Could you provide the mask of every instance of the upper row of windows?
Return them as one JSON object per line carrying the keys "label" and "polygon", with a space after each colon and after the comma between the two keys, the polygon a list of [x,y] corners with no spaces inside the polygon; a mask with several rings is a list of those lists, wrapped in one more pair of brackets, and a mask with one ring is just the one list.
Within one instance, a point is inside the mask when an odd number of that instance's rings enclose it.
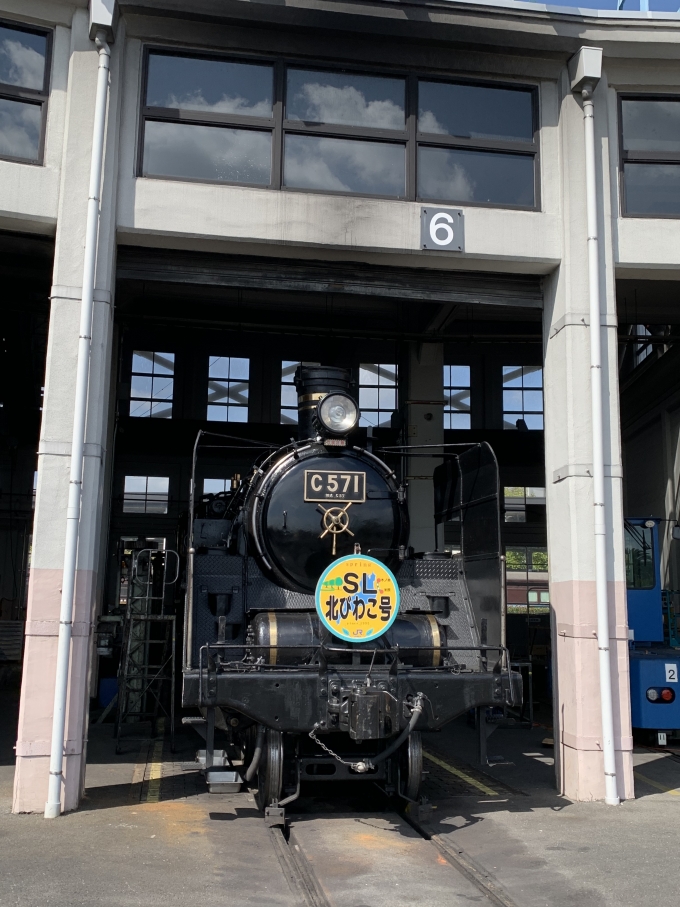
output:
{"label": "upper row of windows", "polygon": [[[174,392],[175,354],[166,352],[133,350],[129,415],[138,418],[171,418]],[[249,358],[209,355],[206,418],[210,421],[246,423],[249,417],[250,364]],[[504,429],[543,430],[543,369],[539,366],[502,366],[503,424]],[[361,363],[358,370],[358,399],[360,411],[360,427],[389,427],[398,405],[398,368],[396,364]],[[444,365],[443,370],[443,420],[445,429],[471,429],[471,370],[469,365]],[[283,360],[281,364],[280,399],[280,424],[295,424],[298,420],[298,400],[293,378],[299,365],[318,365],[318,363]]]}
{"label": "upper row of windows", "polygon": [[[538,108],[536,87],[312,69],[276,62],[231,60],[212,55],[188,55],[170,51],[146,50],[137,172],[141,176],[430,201],[536,209],[538,205]],[[620,102],[622,211],[637,215],[680,216],[680,99],[667,96],[622,96]],[[2,24],[0,28],[0,158],[40,164],[49,83],[51,32]]]}

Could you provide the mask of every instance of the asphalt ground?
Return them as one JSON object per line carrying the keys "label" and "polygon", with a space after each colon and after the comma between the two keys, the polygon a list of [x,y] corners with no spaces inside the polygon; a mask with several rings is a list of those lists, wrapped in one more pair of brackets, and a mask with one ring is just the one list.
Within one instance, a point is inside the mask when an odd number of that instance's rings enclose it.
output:
{"label": "asphalt ground", "polygon": [[637,799],[615,808],[599,803],[573,803],[555,795],[551,749],[541,743],[551,732],[544,727],[499,729],[489,738],[489,754],[504,759],[495,766],[477,767],[475,732],[462,720],[425,739],[425,792],[433,808],[418,814],[407,814],[370,784],[303,785],[302,798],[288,808],[289,834],[266,828],[250,793],[210,795],[192,759],[199,738],[180,733],[175,755],[165,740],[125,739],[123,754],[115,756],[110,725],[91,726],[86,796],[79,811],[49,822],[37,815],[10,814],[17,696],[0,692],[0,905],[25,907],[99,905],[123,907],[256,905],[266,907],[373,907],[489,905],[500,907],[653,907],[674,900],[676,864],[680,841],[680,757],[642,747],[635,751]]}

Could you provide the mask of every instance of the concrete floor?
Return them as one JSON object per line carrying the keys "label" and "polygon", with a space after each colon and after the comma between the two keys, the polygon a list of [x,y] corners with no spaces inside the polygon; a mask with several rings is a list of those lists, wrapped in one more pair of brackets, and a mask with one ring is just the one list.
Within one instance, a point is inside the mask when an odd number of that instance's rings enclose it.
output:
{"label": "concrete floor", "polygon": [[[34,815],[10,814],[16,695],[0,692],[0,905],[10,907],[91,907],[170,907],[197,902],[207,906],[252,904],[261,907],[298,907],[299,899],[290,887],[269,835],[248,792],[219,796],[207,795],[200,776],[187,765],[195,742],[189,737],[179,737],[180,751],[173,757],[152,742],[126,741],[123,755],[115,756],[109,725],[91,727],[86,798],[80,811],[50,822]],[[505,755],[506,762],[481,772],[471,765],[475,758],[475,734],[461,721],[426,740],[426,790],[435,807],[426,828],[499,885],[518,907],[650,907],[673,900],[674,872],[680,841],[680,758],[641,748],[635,753],[637,798],[615,809],[598,803],[572,803],[556,796],[553,786],[552,751],[541,746],[545,728],[497,730],[489,740],[489,753]],[[327,786],[322,793],[310,790],[290,815],[294,832],[314,852],[314,846],[333,852],[331,837],[346,842],[349,799],[338,801]],[[392,806],[364,787],[350,798],[366,820],[384,823]],[[384,897],[378,885],[371,888],[367,880],[355,905],[350,893],[343,891],[342,907],[380,907]],[[442,907],[434,878],[429,886],[426,873],[412,904]],[[467,901],[489,902],[481,895],[466,895]]]}

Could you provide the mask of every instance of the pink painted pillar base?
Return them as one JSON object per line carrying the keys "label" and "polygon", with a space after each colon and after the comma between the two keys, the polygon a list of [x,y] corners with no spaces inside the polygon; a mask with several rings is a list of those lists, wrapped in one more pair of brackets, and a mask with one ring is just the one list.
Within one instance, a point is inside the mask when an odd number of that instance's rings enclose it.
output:
{"label": "pink painted pillar base", "polygon": [[[33,568],[30,574],[25,648],[16,752],[16,766],[14,784],[13,812],[43,812],[47,798],[61,592],[61,570]],[[75,810],[80,800],[84,765],[87,705],[89,697],[88,667],[91,627],[92,594],[96,577],[92,571],[78,571],[71,652],[62,798],[63,811]]]}
{"label": "pink painted pillar base", "polygon": [[[596,614],[595,583],[587,581],[564,581],[551,583],[551,597],[556,623],[556,643],[555,662],[557,679],[554,699],[557,712],[554,718],[559,737],[555,741],[560,792],[574,800],[597,800],[605,797]],[[617,758],[617,775],[620,799],[634,798],[632,759],[632,730],[630,724],[630,705],[625,598],[625,583],[609,583],[610,621],[610,647],[612,667],[612,687],[614,707],[614,735]]]}

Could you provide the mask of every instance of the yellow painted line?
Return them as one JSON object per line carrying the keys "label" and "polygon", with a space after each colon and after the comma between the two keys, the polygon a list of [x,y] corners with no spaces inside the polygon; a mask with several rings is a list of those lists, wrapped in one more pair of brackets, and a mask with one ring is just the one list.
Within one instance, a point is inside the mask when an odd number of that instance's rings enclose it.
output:
{"label": "yellow painted line", "polygon": [[672,789],[662,784],[647,777],[636,771],[634,771],[634,777],[642,782],[655,788],[662,792],[671,794],[676,796],[680,796],[680,789]]}
{"label": "yellow painted line", "polygon": [[483,793],[489,796],[499,796],[498,792],[492,789],[461,770],[453,766],[441,759],[423,750],[423,756],[446,770],[453,775],[479,790]]}
{"label": "yellow painted line", "polygon": [[149,770],[149,777],[146,796],[143,802],[159,802],[160,798],[160,789],[162,774],[162,764],[163,738],[161,738],[155,742],[153,750],[152,759]]}

